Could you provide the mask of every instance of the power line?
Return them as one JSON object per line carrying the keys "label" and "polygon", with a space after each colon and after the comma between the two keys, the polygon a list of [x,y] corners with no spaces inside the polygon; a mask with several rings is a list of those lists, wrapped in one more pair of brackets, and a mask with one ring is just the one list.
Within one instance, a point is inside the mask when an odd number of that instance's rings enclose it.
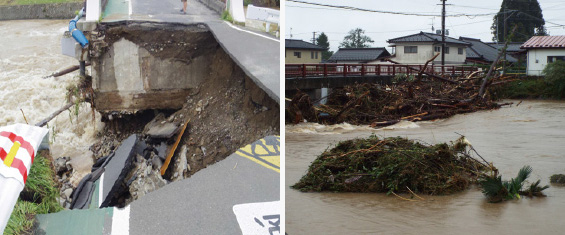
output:
{"label": "power line", "polygon": [[[358,11],[377,13],[390,14],[400,15],[417,16],[423,16],[430,17],[432,16],[437,17],[441,17],[441,15],[433,14],[409,13],[411,12],[398,12],[390,11],[376,10],[360,8],[348,6],[342,6],[325,4],[308,2],[296,0],[287,0],[287,2],[292,2],[305,4],[332,8],[343,9]],[[482,16],[495,15],[498,13],[487,13],[483,14],[458,14],[446,15],[446,17],[460,17],[464,16],[471,17]]]}

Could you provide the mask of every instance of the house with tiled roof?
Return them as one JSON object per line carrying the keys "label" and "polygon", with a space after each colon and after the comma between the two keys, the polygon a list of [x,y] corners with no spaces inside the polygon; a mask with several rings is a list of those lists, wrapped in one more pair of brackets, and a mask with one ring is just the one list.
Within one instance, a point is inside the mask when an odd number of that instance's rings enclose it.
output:
{"label": "house with tiled roof", "polygon": [[333,54],[328,60],[328,62],[333,63],[341,63],[345,64],[345,63],[349,64],[353,63],[358,64],[369,64],[380,63],[382,59],[392,55],[383,47],[377,47],[375,48],[339,48],[338,51]]}
{"label": "house with tiled roof", "polygon": [[[520,48],[523,43],[524,42],[509,42],[506,50],[508,55],[510,55],[518,60],[525,61],[526,59],[526,50]],[[501,43],[495,42],[488,42],[487,44],[496,48],[500,50],[504,47],[504,42],[499,42]]]}
{"label": "house with tiled roof", "polygon": [[[437,34],[422,32],[419,33],[387,40],[395,50],[392,60],[404,64],[423,64],[437,53],[441,53],[442,47],[442,36]],[[466,59],[466,49],[470,44],[470,43],[446,36],[445,40],[446,44],[445,51],[445,64],[448,65],[464,64]],[[441,54],[433,62],[433,64],[441,64]]]}
{"label": "house with tiled roof", "polygon": [[320,63],[322,59],[322,51],[325,51],[325,49],[319,46],[302,40],[292,39],[285,39],[285,64],[303,64]]}
{"label": "house with tiled roof", "polygon": [[[483,42],[479,39],[464,37],[460,37],[459,40],[466,42],[471,44],[466,48],[466,62],[469,63],[490,64],[495,61],[499,53],[499,49],[488,44]],[[506,61],[513,63],[518,62],[515,58],[507,54]]]}
{"label": "house with tiled roof", "polygon": [[549,63],[559,60],[565,61],[565,36],[534,36],[524,43],[520,48],[527,50],[527,75],[536,76],[542,75],[542,71],[546,66]]}

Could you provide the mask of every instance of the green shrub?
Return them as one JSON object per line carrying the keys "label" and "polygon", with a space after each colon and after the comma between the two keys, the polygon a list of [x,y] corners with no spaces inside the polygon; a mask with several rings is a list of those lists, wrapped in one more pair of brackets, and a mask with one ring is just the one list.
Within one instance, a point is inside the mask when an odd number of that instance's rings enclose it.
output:
{"label": "green shrub", "polygon": [[225,10],[222,14],[221,18],[224,20],[231,22],[233,22],[233,19],[230,14],[229,11]]}
{"label": "green shrub", "polygon": [[557,61],[550,63],[544,68],[543,73],[545,76],[545,80],[550,86],[550,90],[554,97],[561,98],[565,98],[565,61]]}

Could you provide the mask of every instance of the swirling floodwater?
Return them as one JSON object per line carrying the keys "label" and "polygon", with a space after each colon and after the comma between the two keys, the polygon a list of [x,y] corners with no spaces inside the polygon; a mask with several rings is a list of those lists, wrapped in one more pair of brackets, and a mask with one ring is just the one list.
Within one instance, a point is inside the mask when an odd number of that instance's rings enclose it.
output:
{"label": "swirling floodwater", "polygon": [[[405,122],[382,129],[375,129],[345,124],[326,126],[308,123],[286,126],[286,174],[285,178],[286,196],[286,230],[289,235],[296,234],[563,234],[565,230],[565,186],[551,185],[548,178],[554,174],[565,174],[565,102],[555,101],[525,101],[520,104],[495,110],[458,115],[448,119],[430,122]],[[426,200],[414,202],[402,200],[394,196],[374,193],[303,193],[289,187],[295,183],[304,175],[309,165],[321,152],[343,140],[368,137],[373,133],[384,137],[399,136],[420,140],[431,144],[455,140],[460,136],[456,133],[465,135],[479,153],[498,168],[504,180],[515,177],[519,169],[527,164],[534,168],[528,182],[534,182],[541,178],[542,185],[549,184],[550,188],[544,191],[547,197],[516,200],[493,204],[487,202],[479,189],[475,187],[463,192],[446,196],[430,196],[420,195]]]}
{"label": "swirling floodwater", "polygon": [[[0,21],[0,85],[0,126],[27,122],[32,125],[41,121],[66,104],[67,87],[78,82],[78,72],[74,72],[55,78],[42,78],[48,75],[79,63],[76,59],[61,54],[61,37],[68,28],[68,20],[17,20],[15,21]],[[93,120],[90,105],[84,103],[79,106],[78,116],[75,112],[75,106],[69,111],[65,111],[48,123],[50,134],[50,145],[53,158],[64,157],[71,157],[71,163],[77,172],[73,176],[72,182],[76,183],[89,171],[92,164],[91,154],[88,150],[96,139],[96,133],[104,128],[99,115]]]}

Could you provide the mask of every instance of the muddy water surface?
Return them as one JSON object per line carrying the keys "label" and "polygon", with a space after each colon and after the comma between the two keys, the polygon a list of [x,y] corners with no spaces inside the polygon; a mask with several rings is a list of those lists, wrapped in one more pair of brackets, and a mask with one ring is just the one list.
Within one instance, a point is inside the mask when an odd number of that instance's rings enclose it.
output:
{"label": "muddy water surface", "polygon": [[303,124],[295,126],[286,126],[286,230],[288,234],[492,234],[562,234],[565,229],[563,217],[565,213],[565,187],[554,185],[543,192],[549,197],[541,198],[525,199],[496,204],[488,203],[480,191],[476,187],[464,192],[447,196],[422,196],[427,200],[416,202],[403,201],[393,196],[370,193],[302,193],[288,187],[298,181],[313,160],[330,145],[334,145],[339,141],[360,137],[367,137],[373,133],[383,136],[402,136],[432,143],[454,140],[460,136],[454,132],[465,135],[479,152],[484,157],[498,167],[504,179],[515,177],[519,169],[525,165],[531,165],[534,169],[529,181],[541,180],[543,184],[549,184],[549,177],[553,174],[565,174],[565,102],[541,101],[525,101],[518,106],[506,107],[499,110],[460,115],[442,121],[413,123],[401,123],[389,128],[378,130],[348,125],[324,126],[313,124]]}
{"label": "muddy water surface", "polygon": [[[0,126],[28,122],[32,125],[39,122],[66,104],[66,87],[78,81],[77,71],[60,77],[43,79],[43,77],[79,63],[75,59],[61,54],[61,37],[68,28],[68,20],[19,20],[15,21],[0,21]],[[77,183],[90,169],[92,162],[88,149],[94,142],[97,131],[103,128],[98,114],[93,122],[90,106],[84,103],[80,105],[78,115],[72,114],[66,111],[49,122],[51,149],[51,153],[54,158],[69,156],[75,159],[73,165],[76,170],[81,171],[72,178]]]}

